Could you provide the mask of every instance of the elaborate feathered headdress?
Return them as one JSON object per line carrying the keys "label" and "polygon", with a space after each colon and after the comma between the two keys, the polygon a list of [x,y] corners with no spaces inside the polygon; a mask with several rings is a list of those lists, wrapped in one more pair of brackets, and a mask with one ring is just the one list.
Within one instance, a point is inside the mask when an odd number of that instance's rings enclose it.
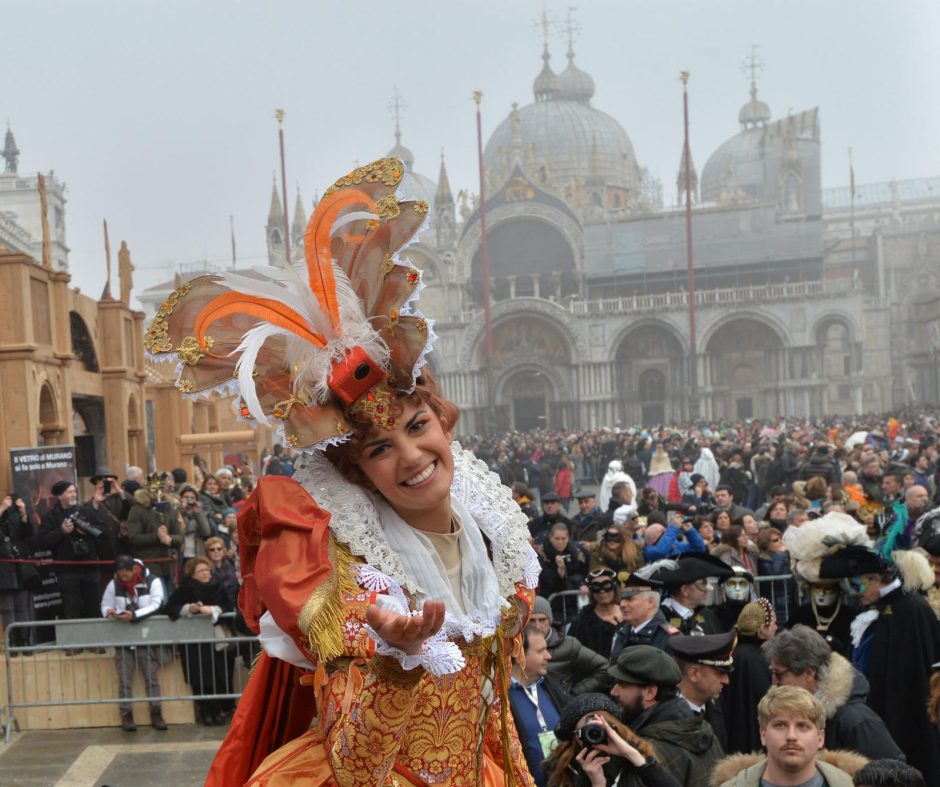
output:
{"label": "elaborate feathered headdress", "polygon": [[354,170],[327,190],[310,219],[304,237],[306,269],[257,267],[249,273],[225,273],[203,276],[182,285],[168,297],[145,334],[145,345],[152,357],[179,359],[177,387],[191,398],[221,392],[238,394],[238,416],[266,424],[280,423],[285,443],[302,449],[321,448],[344,441],[351,433],[347,417],[357,413],[388,429],[395,425],[390,409],[393,389],[409,393],[434,337],[430,322],[409,308],[421,287],[420,271],[397,255],[418,233],[429,211],[426,201],[399,201],[395,192],[405,170],[399,159],[385,158]]}
{"label": "elaborate feathered headdress", "polygon": [[792,571],[800,579],[810,584],[833,584],[839,580],[819,578],[820,567],[824,558],[848,546],[870,546],[865,527],[846,514],[839,512],[831,512],[819,518],[808,521],[798,527],[788,527],[783,536],[783,540],[790,553]]}

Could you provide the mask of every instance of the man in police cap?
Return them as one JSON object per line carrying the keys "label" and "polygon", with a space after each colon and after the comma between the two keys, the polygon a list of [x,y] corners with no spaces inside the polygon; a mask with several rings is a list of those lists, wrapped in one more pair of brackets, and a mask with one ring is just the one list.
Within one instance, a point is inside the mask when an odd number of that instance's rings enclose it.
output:
{"label": "man in police cap", "polygon": [[904,752],[908,762],[923,772],[930,787],[940,787],[940,740],[936,726],[929,721],[925,699],[930,696],[929,683],[931,665],[940,660],[940,624],[926,600],[912,585],[916,585],[915,578],[928,567],[915,565],[917,561],[927,562],[922,555],[909,551],[894,552],[891,561],[865,546],[848,546],[822,559],[819,576],[824,579],[841,579],[846,592],[859,600],[864,610],[856,619],[853,629],[867,617],[872,619],[867,627],[853,636],[857,643],[853,651],[852,664],[868,678],[870,685],[868,704],[884,721],[891,735]]}
{"label": "man in police cap", "polygon": [[684,787],[707,787],[712,768],[724,754],[712,728],[703,717],[694,715],[686,702],[677,692],[676,687],[683,677],[675,660],[662,650],[649,645],[635,645],[622,650],[615,663],[608,668],[608,674],[616,681],[611,693],[622,709],[622,719],[637,735],[652,743],[662,766]]}
{"label": "man in police cap", "polygon": [[529,530],[535,542],[540,545],[546,540],[553,526],[558,523],[566,524],[569,534],[575,529],[572,521],[561,512],[561,499],[555,492],[549,492],[541,497],[543,514],[529,522]]}
{"label": "man in police cap", "polygon": [[644,577],[642,568],[639,573],[633,573],[622,583],[620,606],[624,618],[614,636],[611,649],[611,662],[615,662],[620,652],[626,647],[642,644],[649,645],[665,651],[667,640],[674,634],[678,633],[678,629],[669,624],[660,608],[661,598],[660,590],[661,582]]}
{"label": "man in police cap", "polygon": [[711,586],[707,580],[711,577],[723,579],[733,575],[733,571],[719,559],[706,554],[684,554],[676,561],[664,561],[662,567],[652,570],[650,576],[663,584],[669,595],[662,601],[662,609],[668,623],[684,634],[694,636],[717,634],[724,632],[720,620],[714,611],[705,606]]}
{"label": "man in police cap", "polygon": [[712,727],[724,751],[727,751],[728,738],[726,725],[720,706],[715,702],[729,682],[733,666],[733,654],[737,641],[737,630],[733,629],[727,633],[701,636],[677,635],[669,639],[668,650],[675,658],[683,676],[678,686],[680,695],[696,715],[704,718]]}

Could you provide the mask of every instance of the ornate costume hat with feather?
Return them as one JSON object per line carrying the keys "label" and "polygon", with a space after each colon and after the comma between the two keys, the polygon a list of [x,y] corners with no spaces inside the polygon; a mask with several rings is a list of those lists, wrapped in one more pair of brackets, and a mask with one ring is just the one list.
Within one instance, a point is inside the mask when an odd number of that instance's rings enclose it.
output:
{"label": "ornate costume hat with feather", "polygon": [[354,170],[329,187],[310,219],[304,237],[305,269],[256,267],[249,273],[228,272],[196,278],[175,290],[162,305],[145,336],[146,349],[155,359],[178,359],[178,387],[185,396],[198,397],[217,392],[238,394],[238,416],[261,424],[279,424],[284,442],[300,449],[321,449],[349,438],[351,428],[347,416],[364,413],[376,424],[390,429],[395,423],[391,410],[392,391],[410,392],[434,337],[431,322],[410,308],[422,285],[420,271],[397,254],[414,239],[429,213],[426,201],[400,201],[395,192],[406,169],[400,160],[386,157]]}
{"label": "ornate costume hat with feather", "polygon": [[801,527],[788,527],[782,538],[790,553],[792,570],[796,577],[811,585],[822,584],[835,584],[838,580],[819,578],[820,568],[823,559],[848,546],[866,546],[870,544],[865,528],[849,515],[839,512],[831,512],[819,518],[806,522]]}

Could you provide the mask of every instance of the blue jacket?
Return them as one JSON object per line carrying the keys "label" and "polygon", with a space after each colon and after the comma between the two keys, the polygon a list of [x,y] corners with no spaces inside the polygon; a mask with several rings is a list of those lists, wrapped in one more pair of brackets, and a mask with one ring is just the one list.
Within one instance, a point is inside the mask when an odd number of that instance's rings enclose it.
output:
{"label": "blue jacket", "polygon": [[685,533],[686,541],[682,542],[677,541],[678,537],[682,532],[679,526],[671,524],[655,545],[644,547],[644,556],[647,563],[663,559],[674,557],[687,552],[707,552],[706,546],[697,530],[691,528]]}

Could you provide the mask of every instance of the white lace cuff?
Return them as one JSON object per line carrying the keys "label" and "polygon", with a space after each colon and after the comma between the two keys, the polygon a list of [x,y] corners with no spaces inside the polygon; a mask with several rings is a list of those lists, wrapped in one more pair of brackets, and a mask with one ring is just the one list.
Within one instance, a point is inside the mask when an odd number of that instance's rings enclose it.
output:
{"label": "white lace cuff", "polygon": [[376,644],[376,655],[390,656],[396,659],[404,670],[409,671],[421,666],[435,677],[459,672],[465,665],[464,657],[457,645],[446,639],[443,628],[423,642],[418,654],[408,654],[384,641],[367,623],[364,628]]}

